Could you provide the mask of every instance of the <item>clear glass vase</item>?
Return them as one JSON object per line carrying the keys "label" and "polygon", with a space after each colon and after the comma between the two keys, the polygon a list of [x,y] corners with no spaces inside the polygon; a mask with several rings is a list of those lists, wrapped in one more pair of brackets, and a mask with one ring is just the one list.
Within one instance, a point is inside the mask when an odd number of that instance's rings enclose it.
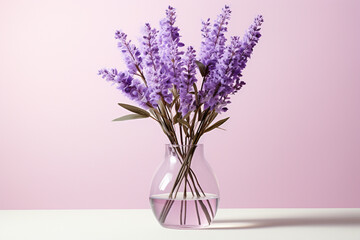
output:
{"label": "clear glass vase", "polygon": [[219,199],[219,190],[216,178],[210,166],[204,157],[204,148],[202,144],[194,145],[173,145],[167,144],[165,147],[165,159],[153,177],[150,194],[150,201],[153,212],[158,221],[162,226],[170,228],[202,228],[210,225],[215,216],[217,210]]}

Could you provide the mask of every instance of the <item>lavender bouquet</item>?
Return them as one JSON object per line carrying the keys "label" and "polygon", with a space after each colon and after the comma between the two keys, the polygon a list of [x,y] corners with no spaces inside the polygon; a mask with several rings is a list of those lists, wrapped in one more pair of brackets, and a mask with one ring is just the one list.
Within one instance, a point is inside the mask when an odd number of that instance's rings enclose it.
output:
{"label": "lavender bouquet", "polygon": [[[202,36],[201,47],[198,55],[192,46],[185,46],[180,39],[179,29],[176,25],[176,13],[174,8],[169,6],[166,12],[166,17],[160,21],[160,29],[158,30],[152,27],[147,23],[144,28],[144,35],[139,48],[132,43],[123,31],[116,31],[115,36],[127,67],[127,70],[120,71],[114,68],[110,69],[100,69],[99,74],[106,80],[116,84],[118,89],[129,98],[136,102],[138,106],[121,103],[118,104],[132,113],[113,120],[120,121],[143,118],[150,118],[157,122],[175,149],[178,159],[182,164],[168,196],[170,200],[166,202],[162,210],[160,221],[164,222],[171,207],[172,199],[176,198],[181,184],[190,188],[193,195],[200,197],[203,192],[194,172],[191,168],[191,162],[196,146],[203,135],[219,127],[230,118],[226,118],[216,121],[219,114],[228,110],[227,106],[230,102],[230,96],[238,92],[246,84],[241,79],[243,70],[261,35],[259,31],[263,20],[261,15],[256,16],[253,23],[242,38],[235,36],[231,37],[228,43],[225,36],[231,12],[229,7],[225,6],[220,14],[211,26],[210,19],[202,22]],[[210,223],[213,212],[210,205],[201,208]],[[190,148],[181,146],[195,146]]]}

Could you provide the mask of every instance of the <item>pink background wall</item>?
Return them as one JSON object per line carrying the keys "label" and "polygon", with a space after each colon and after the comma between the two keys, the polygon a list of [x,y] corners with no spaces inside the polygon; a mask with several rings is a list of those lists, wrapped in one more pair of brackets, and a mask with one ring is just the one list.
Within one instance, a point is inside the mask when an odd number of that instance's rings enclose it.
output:
{"label": "pink background wall", "polygon": [[[156,124],[149,120],[139,120],[132,122],[116,123],[109,121],[126,113],[115,104],[129,101],[96,74],[98,69],[104,67],[122,67],[122,60],[113,37],[115,29],[123,29],[135,42],[140,35],[140,29],[146,21],[156,26],[170,1],[73,1],[9,1],[0,1],[0,209],[131,208],[148,208],[148,191],[153,172],[163,158],[165,138]],[[360,1],[179,1],[170,2],[178,11],[178,22],[184,42],[198,47],[200,42],[200,19],[215,18],[226,2],[231,6],[233,13],[229,29],[230,35],[242,35],[256,14],[261,13],[264,17],[263,35],[244,74],[247,86],[235,97],[226,116],[231,116],[225,127],[229,130],[212,132],[203,139],[207,158],[214,168],[220,184],[222,197],[220,207],[360,207],[360,76],[359,72],[360,52]]]}

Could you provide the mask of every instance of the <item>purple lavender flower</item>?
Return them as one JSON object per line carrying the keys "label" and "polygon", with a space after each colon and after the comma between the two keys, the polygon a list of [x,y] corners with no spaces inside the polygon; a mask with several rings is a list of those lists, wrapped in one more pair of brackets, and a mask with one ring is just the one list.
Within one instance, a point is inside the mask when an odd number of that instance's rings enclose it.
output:
{"label": "purple lavender flower", "polygon": [[241,74],[246,65],[246,63],[261,35],[259,31],[263,20],[262,15],[257,16],[242,40],[238,37],[232,37],[230,45],[227,46],[221,59],[215,63],[215,67],[212,68],[207,76],[203,91],[201,91],[201,100],[204,104],[204,108],[210,108],[210,111],[214,109],[218,112],[226,111],[227,109],[225,106],[230,103],[230,94],[234,94],[241,89],[245,82],[240,80]]}
{"label": "purple lavender flower", "polygon": [[168,80],[164,82],[171,88],[173,84],[177,88],[182,80],[183,62],[181,56],[185,52],[179,51],[179,47],[183,47],[184,45],[180,40],[179,28],[175,26],[176,16],[176,10],[172,7],[170,5],[166,11],[166,18],[160,21],[161,28],[159,41],[160,47],[160,53],[164,66],[163,70],[168,73]]}
{"label": "purple lavender flower", "polygon": [[225,6],[222,10],[222,12],[217,18],[214,22],[213,28],[210,31],[210,18],[206,22],[202,22],[202,30],[203,34],[202,35],[203,39],[201,43],[200,60],[205,66],[211,66],[215,62],[221,58],[224,52],[225,46],[226,38],[224,34],[227,30],[228,20],[230,20],[230,16],[231,12],[229,6]]}
{"label": "purple lavender flower", "polygon": [[164,65],[162,61],[159,53],[158,38],[157,39],[158,32],[156,29],[152,29],[149,23],[145,24],[144,33],[142,44],[142,50],[144,61],[146,68],[144,68],[144,75],[147,81],[148,87],[147,97],[152,106],[157,107],[159,99],[163,99],[170,104],[172,100],[172,94],[168,91],[172,86],[169,81],[169,77],[167,74],[167,70],[166,65]]}
{"label": "purple lavender flower", "polygon": [[98,75],[100,75],[105,79],[116,84],[117,84],[117,88],[123,92],[128,98],[135,101],[141,106],[146,109],[150,108],[147,104],[148,102],[145,96],[146,90],[147,92],[147,87],[137,79],[134,79],[130,73],[126,72],[120,72],[116,69],[103,69],[99,70]]}
{"label": "purple lavender flower", "polygon": [[202,37],[203,39],[201,43],[200,60],[209,70],[208,74],[204,80],[204,88],[200,90],[199,95],[200,95],[201,103],[204,103],[204,108],[210,108],[212,111],[219,102],[219,96],[216,94],[220,87],[220,83],[222,76],[221,68],[217,67],[218,64],[224,54],[226,39],[224,33],[227,32],[227,27],[231,12],[229,6],[225,6],[222,10],[222,12],[215,21],[213,26],[210,31],[210,18],[206,22],[202,22]]}
{"label": "purple lavender flower", "polygon": [[240,77],[236,79],[236,83],[234,87],[234,93],[241,89],[241,88],[245,83],[241,81],[240,80],[242,70],[246,67],[246,64],[251,55],[253,51],[253,49],[258,42],[258,41],[261,36],[260,31],[260,27],[263,23],[263,19],[262,15],[259,15],[255,17],[254,22],[249,28],[247,32],[245,34],[241,42],[241,46],[239,50],[238,57],[238,61],[237,66],[238,64],[239,68],[237,71],[236,69],[236,74]]}
{"label": "purple lavender flower", "polygon": [[158,37],[158,32],[155,28],[151,28],[150,24],[146,22],[144,29],[144,34],[142,42],[142,52],[144,61],[143,61],[146,65],[146,67],[152,69],[156,70],[160,68],[160,63],[161,59],[159,53],[159,49],[157,35]]}
{"label": "purple lavender flower", "polygon": [[140,51],[139,50],[135,45],[131,43],[131,40],[127,42],[127,36],[124,32],[118,31],[116,31],[115,35],[115,39],[119,39],[118,45],[124,57],[124,59],[130,73],[135,74],[139,71],[141,73],[142,68],[141,64],[142,60]]}
{"label": "purple lavender flower", "polygon": [[195,51],[193,47],[189,46],[184,56],[184,61],[185,71],[183,74],[182,80],[178,85],[178,90],[180,102],[180,107],[179,111],[183,114],[181,115],[184,116],[190,111],[192,111],[196,108],[194,95],[189,92],[193,92],[193,85],[197,80],[195,76],[196,74],[196,62],[195,64],[196,56]]}
{"label": "purple lavender flower", "polygon": [[128,71],[119,72],[115,69],[103,69],[98,72],[104,78],[117,84],[119,89],[125,93],[130,99],[134,100],[145,108],[152,107],[158,107],[158,101],[164,101],[169,105],[174,102],[173,92],[179,94],[178,110],[183,116],[204,104],[204,109],[214,110],[219,113],[227,110],[226,105],[230,103],[230,96],[240,90],[246,84],[241,79],[243,71],[261,35],[259,30],[263,20],[261,15],[257,16],[243,38],[237,37],[231,37],[230,43],[226,46],[226,37],[227,27],[231,12],[229,7],[225,6],[211,27],[210,19],[202,22],[202,39],[200,53],[200,60],[206,69],[202,69],[203,79],[198,100],[194,96],[194,82],[196,85],[196,56],[195,51],[192,47],[188,47],[186,53],[180,50],[184,45],[180,40],[179,28],[175,26],[176,18],[176,11],[170,5],[166,11],[166,17],[160,21],[160,32],[153,28],[149,24],[145,24],[144,33],[140,50],[127,39],[127,35],[120,31],[116,31],[115,37],[118,41],[118,45],[123,55]]}
{"label": "purple lavender flower", "polygon": [[234,84],[235,80],[239,77],[239,70],[237,58],[239,54],[239,49],[241,45],[240,38],[238,37],[232,37],[231,43],[227,47],[223,57],[217,64],[215,69],[210,73],[211,77],[210,76],[206,85],[205,83],[205,89],[208,93],[208,97],[207,102],[205,107],[209,107],[210,109],[214,109],[218,112],[226,111],[227,109],[225,106],[230,103],[228,95],[234,92]]}

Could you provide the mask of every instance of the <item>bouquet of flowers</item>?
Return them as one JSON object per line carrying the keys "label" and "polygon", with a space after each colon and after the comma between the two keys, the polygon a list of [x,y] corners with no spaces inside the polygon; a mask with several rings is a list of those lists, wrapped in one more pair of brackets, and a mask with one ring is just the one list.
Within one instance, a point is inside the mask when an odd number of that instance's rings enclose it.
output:
{"label": "bouquet of flowers", "polygon": [[[186,46],[180,39],[180,30],[176,25],[176,11],[170,5],[166,11],[166,17],[160,21],[160,29],[153,28],[146,22],[144,29],[144,34],[139,47],[132,43],[123,31],[116,31],[115,36],[127,67],[127,70],[120,71],[114,68],[108,69],[101,69],[99,73],[104,79],[117,85],[118,89],[129,98],[136,102],[138,106],[121,103],[118,104],[132,113],[113,120],[120,121],[143,118],[150,118],[158,123],[172,145],[177,146],[176,151],[182,164],[175,183],[169,195],[170,199],[175,197],[182,182],[197,177],[191,169],[191,161],[195,148],[182,148],[181,146],[196,146],[203,135],[219,127],[229,119],[227,118],[215,121],[219,114],[228,110],[231,96],[238,92],[246,84],[241,79],[243,71],[261,35],[259,31],[263,20],[261,15],[256,16],[253,23],[242,38],[233,35],[228,42],[225,36],[231,11],[227,5],[223,8],[221,13],[211,26],[210,19],[202,22],[202,37],[201,46],[198,56],[193,46]],[[200,187],[194,181],[192,187],[194,195],[201,195]],[[164,222],[166,217],[166,211],[162,214]]]}

